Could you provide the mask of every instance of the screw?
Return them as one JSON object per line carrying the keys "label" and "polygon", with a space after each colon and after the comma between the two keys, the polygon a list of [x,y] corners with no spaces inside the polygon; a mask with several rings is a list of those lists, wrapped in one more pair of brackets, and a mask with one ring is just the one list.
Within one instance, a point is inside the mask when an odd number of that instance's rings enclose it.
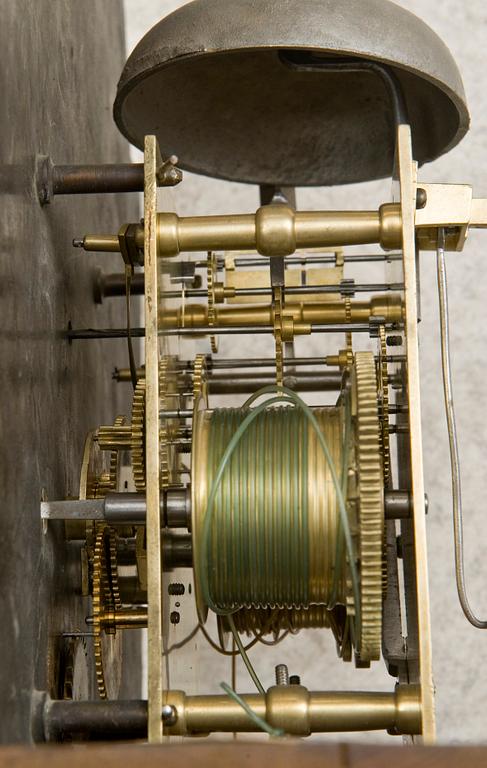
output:
{"label": "screw", "polygon": [[177,596],[184,595],[185,593],[185,588],[184,584],[180,583],[171,583],[168,587],[168,594],[173,596]]}
{"label": "screw", "polygon": [[301,680],[299,675],[291,675],[289,679],[290,686],[291,685],[301,685]]}
{"label": "screw", "polygon": [[167,705],[163,705],[161,712],[161,718],[164,724],[169,727],[173,726],[176,724],[178,717],[177,711],[175,707],[169,704],[165,704]]}
{"label": "screw", "polygon": [[427,203],[427,195],[426,190],[422,189],[423,188],[418,188],[417,190],[416,201],[416,205],[417,209],[421,209],[425,207]]}
{"label": "screw", "polygon": [[171,624],[176,625],[180,622],[180,613],[177,611],[172,611],[170,615],[170,620]]}
{"label": "screw", "polygon": [[289,674],[287,665],[283,664],[278,664],[275,668],[276,685],[281,686],[289,685]]}
{"label": "screw", "polygon": [[402,535],[401,537],[400,535],[396,537],[396,543],[397,557],[400,559],[404,558],[403,557],[403,546]]}
{"label": "screw", "polygon": [[386,343],[388,347],[397,347],[402,346],[403,342],[403,340],[402,336],[398,335],[391,335],[386,338]]}

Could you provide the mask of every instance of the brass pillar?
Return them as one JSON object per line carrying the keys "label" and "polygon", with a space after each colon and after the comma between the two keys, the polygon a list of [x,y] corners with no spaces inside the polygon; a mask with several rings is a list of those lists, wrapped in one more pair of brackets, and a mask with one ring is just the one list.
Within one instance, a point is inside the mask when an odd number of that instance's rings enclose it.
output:
{"label": "brass pillar", "polygon": [[158,255],[168,257],[175,256],[182,252],[209,251],[255,250],[263,256],[289,256],[299,249],[371,244],[378,243],[387,250],[401,247],[402,224],[399,206],[392,204],[382,205],[378,211],[310,212],[297,212],[285,205],[279,204],[262,207],[254,214],[195,217],[182,218],[172,213],[159,213],[157,220]]}
{"label": "brass pillar", "polygon": [[[378,244],[386,250],[400,248],[402,243],[402,224],[400,206],[393,204],[384,204],[376,211],[334,211],[304,212],[296,211],[283,204],[276,204],[261,207],[255,214],[194,217],[180,217],[173,213],[158,213],[157,218],[157,248],[159,257],[173,257],[182,252],[252,250],[269,257],[289,256],[299,249],[323,248],[353,245]],[[115,252],[120,251],[119,235],[87,235],[76,243],[85,250]],[[136,226],[134,234],[135,244],[140,250],[144,247],[144,226]]]}
{"label": "brass pillar", "polygon": [[[282,685],[271,687],[265,695],[246,695],[242,697],[256,715],[273,727],[295,736],[307,736],[312,733],[378,730],[387,730],[404,734],[419,734],[421,730],[421,715],[419,687],[412,685],[398,685],[394,692],[375,693],[367,692],[310,692],[302,685]],[[164,702],[173,706],[177,713],[177,722],[165,732],[171,735],[209,734],[215,732],[258,732],[259,727],[238,703],[226,695],[187,696],[181,691],[167,691]]]}

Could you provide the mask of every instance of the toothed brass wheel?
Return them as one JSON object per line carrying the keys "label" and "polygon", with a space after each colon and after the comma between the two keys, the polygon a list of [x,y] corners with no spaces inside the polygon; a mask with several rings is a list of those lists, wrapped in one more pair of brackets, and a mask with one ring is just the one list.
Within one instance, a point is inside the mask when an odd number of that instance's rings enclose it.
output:
{"label": "toothed brass wheel", "polygon": [[389,383],[387,357],[386,332],[384,325],[379,327],[379,355],[377,367],[377,376],[379,392],[379,402],[380,432],[384,474],[384,486],[388,488],[390,480],[390,447],[389,424]]}
{"label": "toothed brass wheel", "polygon": [[108,613],[112,613],[121,606],[117,572],[115,531],[108,526],[102,524],[96,526],[92,566],[92,585],[93,641],[96,682],[100,699],[117,698],[121,680],[121,634],[116,632],[116,628],[102,623],[102,617]]}
{"label": "toothed brass wheel", "polygon": [[206,376],[207,372],[207,361],[205,355],[200,354],[196,356],[194,363],[193,376],[193,397],[195,401],[200,395],[206,396],[207,392],[207,380]]}
{"label": "toothed brass wheel", "polygon": [[284,357],[282,319],[283,305],[282,306],[283,292],[281,287],[273,289],[274,319],[275,356],[276,366],[276,386],[283,387],[284,371]]}
{"label": "toothed brass wheel", "polygon": [[[119,445],[125,443],[129,448],[131,430],[130,425],[127,427],[124,416],[117,416],[112,427],[100,427],[97,434],[98,444],[102,450],[110,450],[110,464],[108,472],[104,472],[99,479],[97,493],[98,496],[117,490],[120,452],[119,451]],[[109,440],[109,435],[112,440],[112,445],[105,446],[104,441]]]}
{"label": "toothed brass wheel", "polygon": [[[216,302],[215,295],[215,283],[217,279],[217,262],[215,254],[211,253],[208,253],[207,266],[207,284],[208,306],[208,324],[210,328],[214,327],[216,318],[215,306]],[[211,335],[210,338],[211,350],[214,354],[218,352],[218,339],[215,335]]]}
{"label": "toothed brass wheel", "polygon": [[145,378],[140,378],[134,391],[132,407],[131,436],[131,447],[132,469],[135,486],[138,492],[145,492],[146,484],[145,438],[145,407],[146,383]]}
{"label": "toothed brass wheel", "polygon": [[384,491],[380,436],[376,371],[374,357],[371,352],[356,352],[352,377],[352,407],[356,425],[356,444],[359,522],[360,528],[360,594],[361,598],[360,653],[360,661],[365,662],[380,659],[382,636],[382,599],[384,520]]}
{"label": "toothed brass wheel", "polygon": [[[145,421],[146,405],[146,383],[145,378],[140,378],[134,393],[132,409],[131,442],[133,478],[137,491],[145,493],[146,487]],[[161,488],[166,488],[177,481],[179,464],[178,455],[174,445],[180,427],[182,423],[179,419],[161,419],[160,432],[160,478]],[[160,411],[179,409],[182,405],[178,385],[178,380],[175,357],[166,356],[160,362],[159,371]]]}

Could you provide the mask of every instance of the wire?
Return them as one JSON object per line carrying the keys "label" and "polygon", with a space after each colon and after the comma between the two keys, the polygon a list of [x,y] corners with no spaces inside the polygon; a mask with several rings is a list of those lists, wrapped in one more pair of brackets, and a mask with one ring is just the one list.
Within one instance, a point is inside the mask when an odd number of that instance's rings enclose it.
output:
{"label": "wire", "polygon": [[[345,423],[342,458],[341,477],[341,485],[343,497],[347,498],[348,482],[348,454],[351,431],[351,410],[350,393],[347,389],[344,394],[345,406]],[[338,597],[339,575],[341,571],[341,567],[343,546],[343,526],[339,525],[336,538],[336,546],[334,574],[331,596],[327,607],[331,610],[336,606]]]}
{"label": "wire", "polygon": [[284,731],[281,729],[277,729],[268,724],[265,720],[255,713],[245,700],[236,693],[229,685],[222,681],[220,685],[227,695],[239,704],[253,722],[262,730],[271,736],[276,737],[284,736]]}
{"label": "wire", "polygon": [[264,645],[269,646],[275,646],[279,644],[287,637],[291,634],[297,634],[297,631],[293,632],[289,629],[288,629],[283,632],[284,633],[273,640],[265,640],[262,635],[257,638],[258,642]]}
{"label": "wire", "polygon": [[[341,486],[327,443],[316,419],[311,409],[295,392],[284,387],[278,387],[274,385],[262,389],[249,398],[245,405],[250,405],[262,395],[276,391],[280,391],[302,409],[315,432],[327,461],[335,488],[348,557],[355,605],[355,626],[359,628],[361,621],[361,608],[359,583],[348,517],[344,498]],[[357,631],[356,638],[360,636]],[[361,649],[357,648],[358,654]]]}
{"label": "wire", "polygon": [[445,257],[445,234],[444,229],[439,229],[438,236],[437,261],[437,277],[440,315],[441,355],[445,408],[450,450],[453,512],[454,542],[456,583],[460,604],[467,619],[475,627],[481,629],[487,629],[487,620],[479,619],[472,610],[469,602],[466,585],[464,566],[463,518],[461,479],[461,472],[453,393],[451,366],[447,271]]}
{"label": "wire", "polygon": [[[200,628],[205,638],[210,645],[215,650],[222,655],[227,656],[235,656],[240,655],[240,650],[232,651],[228,651],[226,650],[216,643],[214,641],[209,634],[205,628],[203,624],[199,624]],[[248,651],[256,645],[259,640],[259,636],[256,636],[253,640],[244,647],[244,651]]]}
{"label": "wire", "polygon": [[203,525],[201,555],[199,562],[199,577],[205,602],[216,615],[229,615],[237,610],[242,606],[226,607],[222,608],[213,599],[210,593],[209,576],[209,540],[215,505],[216,496],[231,457],[248,428],[263,411],[271,404],[284,401],[281,395],[266,402],[249,412],[233,435],[224,452],[213,480],[211,490],[208,498],[206,512]]}
{"label": "wire", "polygon": [[239,634],[236,630],[232,615],[230,613],[227,618],[234,639],[238,649],[251,678],[255,684],[260,693],[264,695],[265,693],[265,689],[260,681],[241,641]]}
{"label": "wire", "polygon": [[134,391],[136,387],[138,379],[137,372],[137,368],[134,355],[132,339],[131,322],[131,295],[132,273],[132,267],[126,264],[125,271],[126,306],[127,338],[130,371],[132,384]]}
{"label": "wire", "polygon": [[162,656],[168,656],[170,653],[183,647],[187,644],[197,635],[201,628],[201,624],[197,624],[191,632],[182,640],[177,643],[171,645],[168,649],[163,652]]}
{"label": "wire", "polygon": [[[317,421],[310,408],[293,392],[284,387],[269,386],[260,390],[244,403],[244,410],[263,395],[278,392],[277,396],[271,398],[249,412],[240,424],[227,446],[220,460],[215,476],[213,477],[203,524],[201,557],[197,564],[198,574],[204,598],[208,606],[218,615],[226,615],[239,650],[250,674],[259,691],[264,690],[245,652],[235,627],[231,614],[236,612],[240,606],[223,608],[214,601],[210,592],[209,571],[209,539],[212,526],[216,495],[219,489],[229,462],[234,452],[248,429],[258,416],[275,403],[289,403],[300,409],[315,433],[329,467],[335,490],[348,557],[355,605],[355,621],[360,626],[361,613],[359,584],[349,523],[341,485],[326,441]],[[356,638],[360,633],[355,632]]]}

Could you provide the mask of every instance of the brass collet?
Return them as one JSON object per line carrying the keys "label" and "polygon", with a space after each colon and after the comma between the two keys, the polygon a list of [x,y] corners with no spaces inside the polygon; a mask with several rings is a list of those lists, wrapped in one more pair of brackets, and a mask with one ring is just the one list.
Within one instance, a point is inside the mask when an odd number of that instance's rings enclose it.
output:
{"label": "brass collet", "polygon": [[382,248],[388,250],[401,247],[402,237],[402,222],[400,205],[394,204],[384,204],[376,211],[298,212],[281,203],[261,207],[255,214],[194,217],[182,218],[173,213],[159,213],[157,217],[157,231],[158,255],[168,257],[177,256],[180,252],[254,250],[266,257],[283,257],[291,255],[298,249],[334,247],[349,245],[379,244]]}

